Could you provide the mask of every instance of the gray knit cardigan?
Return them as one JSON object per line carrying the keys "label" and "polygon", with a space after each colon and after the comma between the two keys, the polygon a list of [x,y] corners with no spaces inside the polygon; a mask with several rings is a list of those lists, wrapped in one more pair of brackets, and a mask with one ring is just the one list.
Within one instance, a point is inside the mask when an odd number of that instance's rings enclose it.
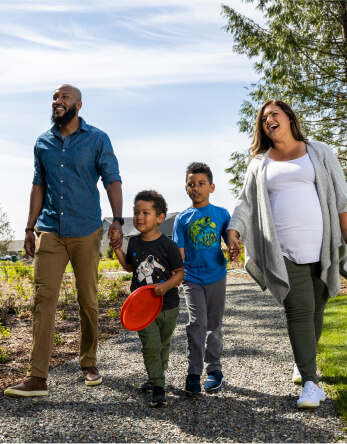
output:
{"label": "gray knit cardigan", "polygon": [[[250,162],[245,179],[244,185],[238,200],[228,228],[239,232],[245,247],[245,269],[264,291],[268,289],[281,305],[289,290],[288,276],[276,231],[265,180],[266,160],[269,154],[270,150],[264,154],[258,155]],[[347,184],[341,167],[336,157],[330,148],[324,143],[311,141],[307,143],[307,150],[315,171],[317,190],[321,206],[323,218],[323,236],[321,258],[321,278],[327,286],[330,296],[334,297],[338,294],[341,285],[340,273],[347,278],[347,248],[342,236],[338,214],[347,212]]]}

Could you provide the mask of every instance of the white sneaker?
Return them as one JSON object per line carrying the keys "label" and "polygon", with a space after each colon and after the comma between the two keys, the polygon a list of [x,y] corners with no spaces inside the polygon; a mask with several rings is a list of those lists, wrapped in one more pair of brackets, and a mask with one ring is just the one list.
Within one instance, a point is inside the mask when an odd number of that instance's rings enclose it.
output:
{"label": "white sneaker", "polygon": [[292,382],[296,384],[298,384],[302,382],[302,378],[298,368],[296,364],[294,363],[293,373],[292,378]]}
{"label": "white sneaker", "polygon": [[314,408],[319,406],[321,401],[325,401],[325,394],[323,390],[317,385],[311,381],[307,381],[303,388],[302,393],[297,402],[298,408]]}

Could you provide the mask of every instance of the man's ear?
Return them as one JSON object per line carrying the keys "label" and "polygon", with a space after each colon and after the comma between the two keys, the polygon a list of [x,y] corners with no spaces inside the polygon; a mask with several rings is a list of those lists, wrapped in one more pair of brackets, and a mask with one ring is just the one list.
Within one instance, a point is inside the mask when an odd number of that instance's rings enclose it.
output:
{"label": "man's ear", "polygon": [[82,107],[82,101],[78,101],[76,105],[77,110],[80,110]]}
{"label": "man's ear", "polygon": [[215,189],[215,184],[211,184],[210,187],[210,193],[213,193]]}

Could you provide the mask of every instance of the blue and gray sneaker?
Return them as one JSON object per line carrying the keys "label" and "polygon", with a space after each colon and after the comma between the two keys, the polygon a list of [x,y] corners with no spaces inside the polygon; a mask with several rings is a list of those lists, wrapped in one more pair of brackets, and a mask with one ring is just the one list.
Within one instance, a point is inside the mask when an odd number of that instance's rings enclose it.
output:
{"label": "blue and gray sneaker", "polygon": [[140,388],[143,393],[152,393],[152,388],[151,384],[147,381],[143,383]]}
{"label": "blue and gray sneaker", "polygon": [[223,374],[221,370],[216,370],[209,373],[208,372],[208,377],[204,384],[204,390],[207,392],[215,392],[221,389],[225,382],[224,379]]}
{"label": "blue and gray sneaker", "polygon": [[167,403],[165,395],[165,391],[164,387],[154,386],[152,392],[152,396],[150,404],[151,407],[158,407],[167,406]]}
{"label": "blue and gray sneaker", "polygon": [[189,394],[195,395],[200,393],[201,391],[200,379],[200,375],[190,374],[188,374],[186,378],[185,391],[188,395]]}

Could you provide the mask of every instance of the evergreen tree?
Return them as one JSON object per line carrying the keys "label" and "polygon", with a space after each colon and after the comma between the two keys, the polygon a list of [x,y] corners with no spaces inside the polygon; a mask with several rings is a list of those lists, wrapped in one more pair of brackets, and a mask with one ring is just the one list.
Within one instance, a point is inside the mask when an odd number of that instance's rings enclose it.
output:
{"label": "evergreen tree", "polygon": [[[257,0],[257,9],[263,12],[266,25],[261,27],[253,21],[226,5],[222,5],[222,14],[229,20],[224,29],[232,34],[235,42],[234,50],[251,58],[256,57],[254,68],[260,77],[258,82],[250,86],[249,100],[244,101],[240,110],[241,118],[238,123],[241,131],[251,135],[254,127],[257,112],[262,104],[269,99],[276,99],[285,101],[295,110],[307,137],[325,142],[331,146],[337,155],[347,175],[347,6],[347,0]],[[237,169],[237,175],[230,181],[235,192],[239,191],[241,185],[236,177],[242,177],[241,172],[245,170],[245,161],[241,166],[236,165],[248,156],[244,155],[238,156],[233,154],[231,158],[232,166],[227,170]],[[244,0],[249,3],[255,0]]]}

